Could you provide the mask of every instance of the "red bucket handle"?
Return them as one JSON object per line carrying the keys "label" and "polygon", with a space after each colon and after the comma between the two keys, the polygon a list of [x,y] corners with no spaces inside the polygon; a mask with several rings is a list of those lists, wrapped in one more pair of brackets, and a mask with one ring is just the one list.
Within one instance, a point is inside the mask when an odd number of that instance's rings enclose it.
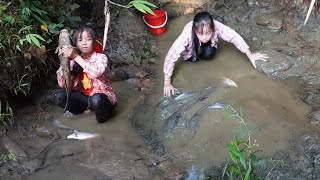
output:
{"label": "red bucket handle", "polygon": [[167,14],[165,11],[166,18],[164,23],[162,24],[157,26],[153,26],[147,23],[144,17],[143,15],[143,18],[144,22],[151,28],[156,29],[164,27],[166,24],[168,19]]}

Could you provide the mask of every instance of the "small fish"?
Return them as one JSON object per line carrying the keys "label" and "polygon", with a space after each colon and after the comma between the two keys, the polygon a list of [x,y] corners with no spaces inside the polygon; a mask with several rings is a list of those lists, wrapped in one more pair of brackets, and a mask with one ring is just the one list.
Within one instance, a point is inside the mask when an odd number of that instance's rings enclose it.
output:
{"label": "small fish", "polygon": [[75,129],[62,124],[59,120],[55,119],[53,121],[53,125],[57,128],[63,129],[69,131],[74,132],[75,130]]}
{"label": "small fish", "polygon": [[83,140],[97,137],[100,135],[98,134],[92,133],[81,131],[77,131],[76,129],[73,133],[67,136],[67,139],[74,139]]}
{"label": "small fish", "polygon": [[224,109],[228,106],[225,104],[219,103],[215,103],[210,105],[206,108],[213,109],[219,109],[226,110]]}
{"label": "small fish", "polygon": [[[69,98],[69,96],[71,89],[72,84],[70,72],[70,65],[69,58],[63,53],[62,52],[59,56],[60,61],[60,65],[65,81],[65,85],[67,97],[66,104],[64,109],[64,113],[67,109]],[[59,44],[56,50],[56,54],[60,48],[64,45],[66,45],[71,46],[71,42],[69,33],[67,29],[64,29],[60,31],[59,38]]]}
{"label": "small fish", "polygon": [[[207,98],[215,91],[215,87],[208,87],[197,91],[187,92],[180,94],[176,96],[172,97],[172,101],[168,100],[169,101],[163,101],[167,103],[162,107],[162,116],[164,120],[165,118],[164,125],[164,132],[166,133],[170,133],[178,125],[180,120],[184,119],[186,117],[186,113],[190,107],[192,107],[194,104]],[[197,121],[199,120],[192,120],[190,121],[193,127],[192,123]],[[201,117],[201,115],[198,116],[200,117],[195,117],[196,119]]]}
{"label": "small fish", "polygon": [[182,107],[180,107],[179,110],[178,110],[172,114],[166,119],[165,118],[164,127],[165,125],[164,130],[165,133],[169,133],[178,125],[179,121],[182,116],[182,114],[186,107],[184,106]]}
{"label": "small fish", "polygon": [[219,109],[226,110],[224,109],[228,106],[226,104],[218,103],[213,103],[213,104],[206,106],[205,106],[201,108],[197,111],[196,112],[186,123],[188,129],[194,131],[194,129],[198,124],[201,118],[204,113],[211,109]]}
{"label": "small fish", "polygon": [[232,80],[228,78],[224,77],[223,79],[223,83],[228,86],[234,87],[238,87],[236,83]]}
{"label": "small fish", "polygon": [[173,98],[175,99],[173,100],[178,101],[182,101],[188,99],[197,94],[196,92],[187,92],[179,94]]}

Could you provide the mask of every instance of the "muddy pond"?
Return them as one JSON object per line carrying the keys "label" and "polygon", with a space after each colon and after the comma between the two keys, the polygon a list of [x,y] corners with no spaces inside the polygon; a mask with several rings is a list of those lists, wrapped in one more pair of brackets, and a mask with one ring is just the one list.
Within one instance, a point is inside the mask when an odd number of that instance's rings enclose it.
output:
{"label": "muddy pond", "polygon": [[[220,165],[229,154],[225,145],[232,140],[238,122],[237,118],[225,119],[226,114],[224,108],[212,108],[202,112],[202,110],[211,105],[230,105],[237,109],[242,108],[244,118],[248,127],[253,128],[265,124],[252,133],[252,139],[256,141],[261,152],[256,153],[260,157],[271,157],[275,152],[287,149],[294,138],[303,131],[310,128],[306,115],[311,109],[301,100],[298,93],[299,85],[298,80],[277,81],[269,78],[255,69],[244,55],[231,44],[219,41],[218,50],[214,58],[210,60],[201,60],[196,63],[186,62],[179,60],[176,64],[172,80],[173,84],[181,93],[197,95],[196,99],[175,104],[177,96],[163,98],[163,75],[162,71],[164,58],[171,45],[181,32],[185,24],[191,20],[193,16],[183,16],[170,21],[168,25],[168,30],[164,35],[155,36],[160,55],[156,62],[157,77],[154,90],[149,92],[148,96],[142,96],[142,92],[137,90],[137,79],[130,79],[126,81],[114,82],[113,85],[119,100],[118,106],[114,116],[108,123],[97,124],[93,113],[89,113],[75,116],[64,116],[62,109],[52,105],[48,107],[52,116],[47,122],[52,123],[57,122],[61,125],[71,128],[98,134],[98,137],[82,141],[78,140],[71,140],[67,142],[61,142],[51,149],[47,156],[48,167],[26,178],[29,179],[106,179],[106,175],[111,178],[127,179],[138,178],[142,179],[155,178],[146,166],[146,162],[157,160],[145,157],[149,154],[140,148],[143,143],[159,158],[171,154],[177,157],[186,157],[186,160],[179,164],[179,168],[174,168],[167,164],[164,173],[171,172],[171,176],[178,175],[184,170],[194,165],[198,170]],[[29,154],[35,153],[47,144],[47,140],[36,140],[28,138],[19,142],[24,147],[28,146]],[[55,125],[60,136],[64,137],[70,134],[69,131]],[[226,78],[232,80],[236,85],[231,86],[225,83]],[[168,119],[172,114],[176,119],[172,125]],[[197,115],[196,122],[191,121]]]}
{"label": "muddy pond", "polygon": [[[226,112],[222,109],[216,108],[206,111],[200,111],[205,107],[215,104],[231,105],[237,109],[242,108],[242,109],[247,126],[253,128],[263,124],[264,126],[255,131],[251,136],[257,143],[261,152],[257,154],[261,157],[271,157],[276,151],[285,150],[291,141],[302,129],[309,128],[308,121],[306,115],[310,110],[308,106],[300,99],[297,91],[299,87],[298,81],[293,79],[282,82],[270,79],[263,74],[254,69],[247,57],[238,50],[232,44],[219,41],[218,50],[214,58],[210,60],[201,60],[196,63],[180,60],[177,61],[172,79],[173,86],[177,88],[182,92],[199,92],[212,87],[212,92],[208,93],[205,97],[197,101],[189,101],[182,113],[178,114],[180,109],[181,104],[176,104],[172,103],[169,111],[165,103],[166,99],[162,97],[163,89],[163,76],[162,69],[165,55],[174,41],[179,35],[185,24],[192,20],[192,16],[185,16],[174,19],[170,22],[168,27],[169,31],[163,35],[157,37],[160,54],[157,64],[159,77],[157,80],[159,87],[156,92],[148,97],[148,102],[139,108],[134,117],[134,120],[137,125],[146,135],[156,139],[163,144],[165,150],[173,153],[177,155],[188,154],[193,160],[188,165],[194,165],[200,169],[208,167],[222,163],[228,155],[226,144],[232,140],[234,134],[234,130],[239,121],[236,119],[226,119]],[[188,122],[199,115],[197,125],[193,127],[191,135],[189,132]],[[169,119],[172,114],[179,117],[173,125],[166,123],[171,123]],[[225,83],[226,78],[234,81],[237,86],[231,86]],[[174,96],[172,100],[180,97]],[[162,153],[161,150],[156,152]]]}

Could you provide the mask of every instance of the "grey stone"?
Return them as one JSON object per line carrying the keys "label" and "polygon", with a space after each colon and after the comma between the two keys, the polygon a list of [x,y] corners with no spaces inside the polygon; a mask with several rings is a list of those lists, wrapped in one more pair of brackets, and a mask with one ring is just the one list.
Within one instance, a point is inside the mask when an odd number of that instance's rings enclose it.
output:
{"label": "grey stone", "polygon": [[282,28],[283,24],[283,20],[281,19],[271,19],[268,24],[267,27],[269,29],[273,31],[278,31]]}
{"label": "grey stone", "polygon": [[59,135],[53,130],[47,128],[43,126],[37,126],[35,129],[38,136],[49,138],[53,138],[55,139],[59,138]]}
{"label": "grey stone", "polygon": [[247,0],[247,3],[249,6],[258,5],[258,1],[256,0]]}
{"label": "grey stone", "polygon": [[316,111],[315,111],[309,114],[308,117],[310,119],[310,123],[313,124],[320,124],[320,110]]}
{"label": "grey stone", "polygon": [[1,138],[2,135],[2,146],[4,147],[4,150],[15,155],[17,159],[24,159],[28,158],[27,154],[23,148],[16,142],[6,135],[5,134],[1,135],[0,138]]}
{"label": "grey stone", "polygon": [[268,61],[265,62],[261,61],[257,61],[257,68],[269,76],[273,76],[275,74],[279,73],[279,72],[287,70],[292,67],[292,63],[290,57],[284,54],[283,54],[271,49],[268,49],[263,51],[263,53],[265,53],[269,56]]}

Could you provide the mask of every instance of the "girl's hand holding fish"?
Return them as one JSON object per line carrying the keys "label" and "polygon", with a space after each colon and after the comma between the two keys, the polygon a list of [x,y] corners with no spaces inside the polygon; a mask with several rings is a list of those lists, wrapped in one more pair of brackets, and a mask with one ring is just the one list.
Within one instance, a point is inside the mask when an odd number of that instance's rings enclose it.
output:
{"label": "girl's hand holding fish", "polygon": [[[62,48],[62,52],[66,54],[65,55],[69,57],[71,59],[75,59],[78,55],[78,54],[74,48],[70,46],[64,45]],[[60,54],[60,51],[59,52]]]}
{"label": "girl's hand holding fish", "polygon": [[[56,73],[57,75],[58,85],[62,88],[66,88],[55,92],[53,99],[55,104],[74,114],[80,114],[89,109],[95,113],[97,122],[102,123],[110,119],[112,115],[113,110],[117,103],[117,99],[107,75],[108,70],[109,72],[108,57],[104,54],[95,52],[96,34],[94,30],[89,26],[84,26],[77,29],[74,33],[72,38],[73,40],[73,44],[71,44],[69,32],[65,29],[61,31],[59,37],[59,45],[57,49],[59,52],[60,66]],[[78,140],[82,134],[76,133]]]}

